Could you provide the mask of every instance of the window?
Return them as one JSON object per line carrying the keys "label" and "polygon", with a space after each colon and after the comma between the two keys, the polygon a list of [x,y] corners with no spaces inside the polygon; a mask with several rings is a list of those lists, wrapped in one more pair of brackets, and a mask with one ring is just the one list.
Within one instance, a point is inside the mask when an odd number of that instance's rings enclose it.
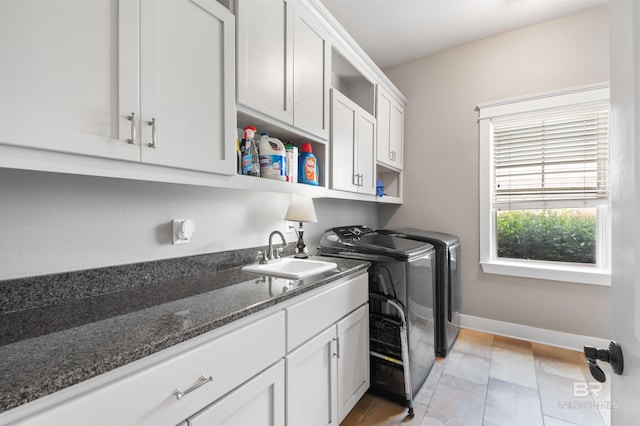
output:
{"label": "window", "polygon": [[609,262],[610,242],[609,203],[609,84],[598,84],[510,100],[479,105],[480,155],[480,244],[481,264],[485,272],[536,278],[604,285],[610,285]]}

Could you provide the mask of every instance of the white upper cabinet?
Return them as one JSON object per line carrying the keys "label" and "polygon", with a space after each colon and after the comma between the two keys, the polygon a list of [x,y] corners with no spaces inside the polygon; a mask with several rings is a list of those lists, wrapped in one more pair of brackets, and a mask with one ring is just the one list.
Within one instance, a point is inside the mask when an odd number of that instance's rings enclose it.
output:
{"label": "white upper cabinet", "polygon": [[375,194],[375,153],[376,119],[371,115],[337,90],[333,88],[332,93],[331,161],[331,188],[335,189],[368,194]]}
{"label": "white upper cabinet", "polygon": [[299,3],[295,7],[294,38],[294,125],[300,128],[325,139],[329,136],[330,58],[330,47],[327,34],[316,19]]}
{"label": "white upper cabinet", "polygon": [[233,15],[215,0],[161,0],[157,1],[141,1],[141,42],[140,46],[141,88],[141,136],[142,162],[208,172],[231,174],[235,172],[234,76],[235,24]]}
{"label": "white upper cabinet", "polygon": [[261,118],[271,118],[325,140],[328,139],[329,129],[330,46],[326,31],[316,18],[298,0],[238,0],[236,4],[236,15],[238,30],[237,57],[237,99],[238,105],[249,109]]}
{"label": "white upper cabinet", "polygon": [[366,194],[376,194],[375,154],[376,140],[376,118],[362,109],[358,111],[358,122],[357,145],[358,149],[357,164],[357,169],[360,176],[359,188],[358,192]]}
{"label": "white upper cabinet", "polygon": [[402,170],[404,111],[404,105],[396,100],[385,90],[380,86],[378,86],[377,95],[377,161],[379,163],[398,170]]}
{"label": "white upper cabinet", "polygon": [[[234,0],[235,15],[216,0],[0,0],[0,167],[243,189],[301,193],[320,196],[402,202],[403,108],[406,100],[318,0]],[[310,141],[321,166],[320,186],[286,185],[266,179],[250,179],[236,175],[236,129],[249,125],[298,146]],[[332,114],[331,88],[339,90],[351,104],[336,105]],[[377,178],[385,184],[385,198],[374,197]],[[331,119],[335,133],[331,141]]]}
{"label": "white upper cabinet", "polygon": [[285,123],[293,124],[293,12],[294,0],[239,0],[236,4],[237,26],[237,98],[238,104],[252,108]]}
{"label": "white upper cabinet", "polygon": [[231,13],[214,0],[90,0],[43,1],[31,0],[3,0],[0,4],[0,144],[123,160],[209,172],[232,174],[235,166],[234,61],[235,22]]}
{"label": "white upper cabinet", "polygon": [[[125,117],[130,113],[138,111],[137,70],[137,46],[138,10],[132,2],[120,2],[113,0],[70,0],[66,1],[4,0],[0,3],[0,143],[31,148],[137,161],[139,157],[139,148],[126,142],[130,135],[130,124]],[[131,46],[121,50],[122,44]],[[124,104],[129,109],[119,110]]]}

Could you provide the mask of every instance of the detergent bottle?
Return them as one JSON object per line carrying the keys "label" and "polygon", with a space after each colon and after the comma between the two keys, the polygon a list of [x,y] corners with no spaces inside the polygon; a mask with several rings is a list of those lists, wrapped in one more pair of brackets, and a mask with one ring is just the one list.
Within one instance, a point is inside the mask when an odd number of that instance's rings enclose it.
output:
{"label": "detergent bottle", "polygon": [[302,146],[298,164],[299,176],[298,182],[313,185],[319,185],[319,172],[317,159],[312,152],[312,148],[310,143],[303,143]]}
{"label": "detergent bottle", "polygon": [[286,152],[284,144],[278,138],[269,137],[268,133],[263,133],[260,138],[259,145],[260,177],[286,181]]}

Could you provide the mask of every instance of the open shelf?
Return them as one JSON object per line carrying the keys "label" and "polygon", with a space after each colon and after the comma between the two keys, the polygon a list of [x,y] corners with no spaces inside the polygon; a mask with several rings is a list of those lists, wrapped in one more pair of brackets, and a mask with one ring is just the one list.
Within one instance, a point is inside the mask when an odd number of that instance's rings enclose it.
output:
{"label": "open shelf", "polygon": [[[381,180],[384,185],[384,197],[379,197],[378,200],[382,202],[402,203],[402,192],[403,184],[402,180],[403,176],[403,172],[388,168],[380,164],[376,165],[376,171],[377,179]],[[388,197],[388,201],[384,199]]]}
{"label": "open shelf", "polygon": [[[303,143],[310,143],[312,147],[312,152],[316,158],[318,163],[319,177],[319,187],[326,188],[328,184],[328,175],[329,171],[328,164],[328,153],[327,141],[305,134],[301,131],[290,126],[260,116],[259,114],[243,110],[238,107],[237,120],[237,126],[240,136],[243,129],[248,126],[253,126],[257,129],[256,136],[256,141],[262,133],[268,133],[270,137],[278,138],[285,146],[289,141],[298,148],[298,155],[302,152],[301,148]],[[265,181],[273,180],[272,179],[249,177],[251,176],[242,176]],[[316,186],[299,183],[307,188]],[[289,181],[284,184],[294,184]]]}
{"label": "open shelf", "polygon": [[347,97],[370,114],[375,115],[375,84],[368,79],[337,50],[333,47],[332,52],[332,87],[337,89]]}

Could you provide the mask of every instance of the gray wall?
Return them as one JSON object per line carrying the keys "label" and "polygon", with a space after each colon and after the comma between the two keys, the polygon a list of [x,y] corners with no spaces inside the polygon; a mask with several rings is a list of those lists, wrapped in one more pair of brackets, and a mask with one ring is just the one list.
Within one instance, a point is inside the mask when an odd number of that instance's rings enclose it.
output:
{"label": "gray wall", "polygon": [[[269,233],[274,229],[285,230],[284,216],[291,196],[285,194],[245,191],[116,179],[4,169],[0,169],[0,279],[6,279],[199,254],[266,245]],[[349,223],[361,223],[377,227],[378,216],[375,204],[341,200],[317,199],[315,203],[319,223],[307,224],[306,241],[314,255],[323,229]],[[194,219],[196,230],[191,243],[183,245],[171,245],[171,219]],[[295,234],[289,234],[288,239],[295,241]]]}
{"label": "gray wall", "polygon": [[382,208],[381,213],[381,226],[396,226],[407,225],[457,234],[463,243],[462,275],[463,279],[463,314],[536,327],[603,338],[609,335],[609,288],[605,287],[484,274],[479,266],[478,147],[477,114],[474,109],[479,103],[609,80],[608,9],[603,7],[496,36],[441,52],[430,56],[385,70],[387,74],[410,101],[406,110],[405,133],[405,204],[399,208]]}

